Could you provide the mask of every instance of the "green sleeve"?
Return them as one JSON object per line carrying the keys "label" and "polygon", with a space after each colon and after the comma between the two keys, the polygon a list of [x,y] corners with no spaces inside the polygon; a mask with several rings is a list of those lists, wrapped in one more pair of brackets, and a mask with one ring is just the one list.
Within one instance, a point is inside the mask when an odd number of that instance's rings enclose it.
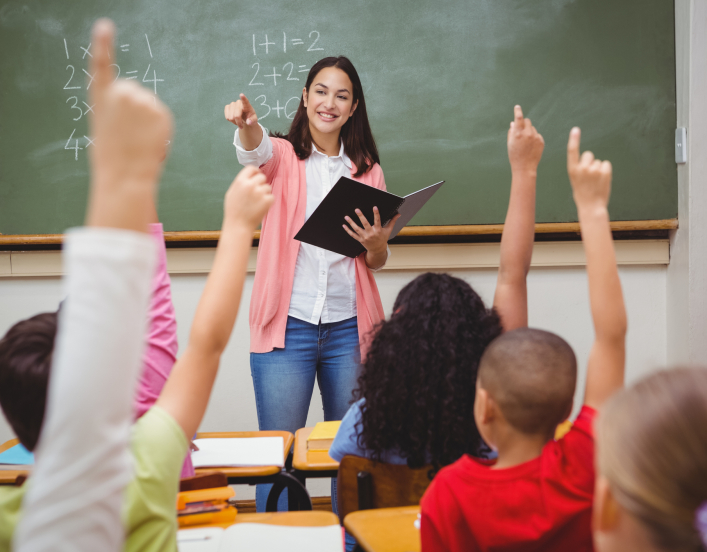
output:
{"label": "green sleeve", "polygon": [[176,540],[177,523],[176,518],[176,503],[182,466],[189,447],[189,442],[182,429],[168,413],[159,407],[153,407],[134,424],[131,448],[134,461],[134,475],[126,490],[123,518],[126,526],[126,534],[125,551],[166,552],[177,552]]}
{"label": "green sleeve", "polygon": [[11,486],[0,486],[0,552],[10,552],[11,548],[12,538],[20,517],[22,501],[27,488],[27,483],[19,487]]}

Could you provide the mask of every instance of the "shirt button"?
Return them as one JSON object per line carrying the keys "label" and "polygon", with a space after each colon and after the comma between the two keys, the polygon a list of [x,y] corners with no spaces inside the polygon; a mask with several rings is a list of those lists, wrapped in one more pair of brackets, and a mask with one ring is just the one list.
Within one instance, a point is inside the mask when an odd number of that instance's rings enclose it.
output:
{"label": "shirt button", "polygon": [[322,272],[319,274],[324,275],[326,274],[325,271],[320,271]]}

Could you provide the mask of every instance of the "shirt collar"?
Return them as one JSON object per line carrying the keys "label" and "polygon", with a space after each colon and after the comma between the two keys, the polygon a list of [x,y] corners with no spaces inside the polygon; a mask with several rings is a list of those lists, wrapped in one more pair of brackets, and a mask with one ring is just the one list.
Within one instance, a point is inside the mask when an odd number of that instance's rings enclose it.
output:
{"label": "shirt collar", "polygon": [[[352,170],[352,163],[350,159],[346,154],[344,150],[343,142],[340,143],[340,150],[338,155],[332,158],[340,157],[345,165],[349,170]],[[312,141],[312,151],[320,155],[327,156],[318,150]]]}

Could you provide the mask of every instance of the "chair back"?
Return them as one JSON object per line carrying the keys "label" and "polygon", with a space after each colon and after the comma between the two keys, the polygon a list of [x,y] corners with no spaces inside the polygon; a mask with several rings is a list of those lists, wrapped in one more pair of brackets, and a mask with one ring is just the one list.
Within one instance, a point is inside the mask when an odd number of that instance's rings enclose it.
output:
{"label": "chair back", "polygon": [[414,470],[405,465],[387,464],[356,456],[345,456],[340,462],[337,481],[338,516],[342,522],[346,515],[352,512],[365,509],[397,507],[418,505],[422,496],[431,482],[429,475],[431,465]]}

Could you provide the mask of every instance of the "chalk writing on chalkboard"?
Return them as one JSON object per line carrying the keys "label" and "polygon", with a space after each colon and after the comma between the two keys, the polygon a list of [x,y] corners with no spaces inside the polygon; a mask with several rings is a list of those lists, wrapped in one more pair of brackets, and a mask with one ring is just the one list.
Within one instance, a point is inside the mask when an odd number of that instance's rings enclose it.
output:
{"label": "chalk writing on chalkboard", "polygon": [[[302,86],[307,77],[298,74],[310,72],[310,65],[301,63],[302,59],[287,62],[282,67],[269,65],[262,57],[281,51],[294,57],[300,53],[325,51],[320,42],[321,35],[318,30],[313,30],[303,37],[289,34],[284,30],[281,35],[252,34],[252,53],[258,60],[250,66],[252,77],[249,82],[249,86],[261,86],[270,85],[277,87],[289,81],[302,81]],[[269,100],[266,94],[260,94],[252,100],[258,114],[258,120],[261,121],[271,115],[278,118],[293,119],[299,104],[300,96],[294,96],[287,98],[277,98]]]}
{"label": "chalk writing on chalkboard", "polygon": [[[81,72],[77,71],[75,63],[88,64],[89,58],[93,57],[91,50],[91,43],[86,46],[79,45],[77,54],[75,48],[64,37],[63,42],[66,59],[70,62],[66,67],[68,79],[62,89],[68,91],[79,90],[89,91],[94,78],[87,69],[82,67]],[[119,64],[114,62],[111,66],[115,68],[116,79],[122,77],[128,80],[139,79],[157,95],[158,91],[158,83],[164,82],[164,78],[158,78],[153,54],[148,35],[144,33],[144,43],[141,36],[136,44],[126,43],[119,45],[120,52],[129,52],[132,47],[142,48],[152,61],[148,63],[143,74],[142,68],[129,67],[130,70],[122,70]],[[86,149],[94,144],[94,140],[86,135],[80,136],[81,132],[77,135],[77,127],[73,129],[63,149],[73,152],[74,160],[78,162],[79,152]],[[79,121],[93,111],[94,106],[82,100],[76,95],[71,95],[66,100],[72,122]],[[71,57],[70,52],[75,52],[74,58]]]}

